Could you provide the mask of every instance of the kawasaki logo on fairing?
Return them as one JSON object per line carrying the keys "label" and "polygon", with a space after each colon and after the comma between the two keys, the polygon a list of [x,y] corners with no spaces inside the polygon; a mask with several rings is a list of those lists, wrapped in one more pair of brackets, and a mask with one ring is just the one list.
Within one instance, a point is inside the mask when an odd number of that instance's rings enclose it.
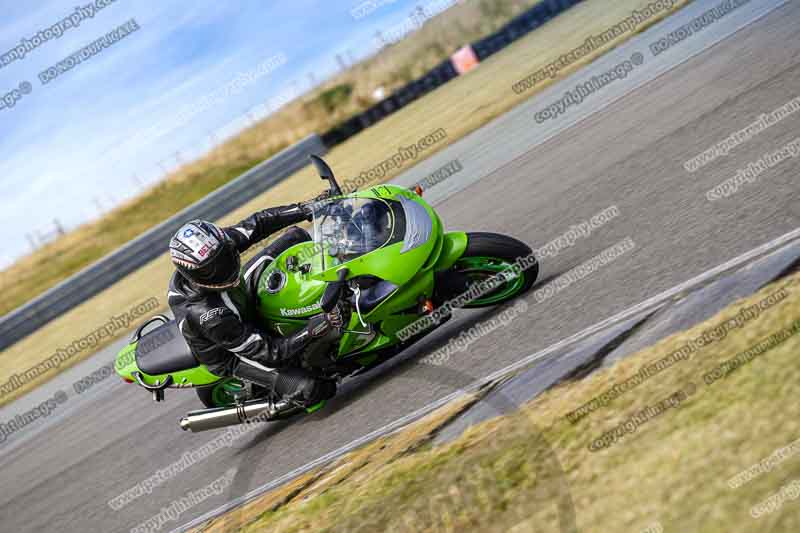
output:
{"label": "kawasaki logo on fairing", "polygon": [[299,308],[289,309],[285,308],[281,308],[280,312],[282,316],[294,316],[306,314],[314,311],[320,309],[321,305],[319,302],[315,303],[315,304]]}

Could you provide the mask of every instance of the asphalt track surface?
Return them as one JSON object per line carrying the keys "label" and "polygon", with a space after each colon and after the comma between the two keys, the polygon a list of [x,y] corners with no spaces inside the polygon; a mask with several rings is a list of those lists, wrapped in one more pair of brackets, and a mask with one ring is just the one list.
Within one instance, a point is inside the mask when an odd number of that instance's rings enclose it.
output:
{"label": "asphalt track surface", "polygon": [[[177,419],[198,405],[192,391],[168,391],[166,403],[155,405],[143,390],[110,378],[85,395],[71,400],[39,427],[30,427],[0,449],[0,531],[127,531],[156,514],[170,502],[211,483],[233,467],[238,470],[232,486],[163,526],[170,530],[344,446],[483,377],[780,236],[800,227],[800,157],[785,161],[728,198],[709,203],[705,193],[766,152],[775,151],[798,137],[800,114],[792,115],[694,174],[683,169],[683,162],[800,94],[800,4],[763,1],[748,6],[662,55],[692,56],[646,83],[618,82],[559,119],[562,125],[580,121],[550,138],[533,117],[577,79],[540,95],[411,171],[399,181],[412,181],[457,157],[465,169],[431,190],[431,197],[449,230],[506,232],[537,247],[557,237],[574,225],[615,204],[621,215],[543,263],[543,279],[554,278],[630,236],[636,248],[540,304],[528,296],[529,311],[502,329],[487,335],[448,362],[446,370],[417,362],[483,313],[467,313],[386,366],[347,384],[325,410],[295,422],[267,424],[171,479],[117,512],[109,508],[108,500],[214,438],[215,432],[195,434],[180,431]],[[664,25],[653,28],[582,73],[599,72],[637,50],[645,55],[644,69],[656,69],[657,62],[646,48]],[[694,56],[690,49],[714,42],[714,31],[734,33]],[[87,363],[98,365],[113,358],[114,346]],[[716,3],[700,1],[690,7],[697,14]],[[53,385],[36,393],[45,397]],[[759,19],[751,11],[769,12]],[[537,145],[536,135],[548,139]]]}

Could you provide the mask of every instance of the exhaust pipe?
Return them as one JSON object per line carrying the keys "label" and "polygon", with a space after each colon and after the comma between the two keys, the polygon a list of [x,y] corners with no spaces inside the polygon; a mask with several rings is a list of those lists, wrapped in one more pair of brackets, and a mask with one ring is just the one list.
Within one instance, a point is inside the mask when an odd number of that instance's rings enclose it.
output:
{"label": "exhaust pipe", "polygon": [[180,427],[185,431],[197,432],[211,430],[233,425],[259,421],[269,421],[276,413],[276,405],[272,402],[265,400],[252,400],[236,406],[204,409],[190,412],[179,421]]}

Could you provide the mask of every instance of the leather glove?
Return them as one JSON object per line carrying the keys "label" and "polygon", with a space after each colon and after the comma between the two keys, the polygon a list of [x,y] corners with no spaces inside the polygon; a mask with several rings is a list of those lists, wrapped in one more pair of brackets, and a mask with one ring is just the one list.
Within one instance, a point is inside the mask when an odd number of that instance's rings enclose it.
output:
{"label": "leather glove", "polygon": [[306,216],[308,221],[312,220],[315,207],[319,203],[329,199],[331,196],[331,191],[326,191],[306,202],[300,204],[300,206]]}
{"label": "leather glove", "polygon": [[321,202],[327,200],[331,198],[332,194],[330,190],[327,190],[312,199],[311,202]]}
{"label": "leather glove", "polygon": [[351,310],[345,301],[339,301],[332,311],[326,315],[328,321],[336,330],[340,335],[344,329],[349,323]]}

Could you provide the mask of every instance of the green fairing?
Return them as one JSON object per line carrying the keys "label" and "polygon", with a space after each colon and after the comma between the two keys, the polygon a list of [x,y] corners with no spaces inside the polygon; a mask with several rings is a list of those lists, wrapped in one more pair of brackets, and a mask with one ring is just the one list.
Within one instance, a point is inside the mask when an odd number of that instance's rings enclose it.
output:
{"label": "green fairing", "polygon": [[[339,268],[349,268],[348,279],[363,275],[375,275],[398,286],[394,294],[362,317],[366,323],[374,325],[373,332],[361,325],[355,312],[340,343],[338,354],[342,358],[379,350],[399,343],[396,332],[419,318],[420,314],[392,315],[416,306],[421,296],[432,298],[434,286],[433,273],[435,269],[448,268],[466,248],[466,233],[444,235],[441,221],[431,207],[415,193],[397,186],[381,186],[347,196],[350,198],[365,198],[386,201],[398,201],[400,197],[420,204],[431,219],[432,229],[430,237],[423,245],[402,253],[404,241],[385,246],[350,261],[323,268],[323,259],[326,265],[337,262],[323,247],[311,242],[295,245],[280,255],[264,270],[259,281],[259,311],[264,322],[276,333],[285,335],[302,327],[306,319],[320,312],[319,303],[329,281],[336,280]],[[281,270],[286,277],[284,287],[275,295],[267,292],[267,281],[276,270]],[[298,267],[291,271],[286,268],[290,257],[298,260]],[[299,266],[310,264],[310,270],[304,274]],[[448,256],[441,256],[441,251],[446,251]]]}
{"label": "green fairing", "polygon": [[458,259],[462,257],[468,245],[468,238],[466,232],[451,232],[444,235],[443,246],[434,266],[436,272],[446,270],[453,266]]}
{"label": "green fairing", "polygon": [[[135,382],[134,372],[139,372],[143,381],[149,385],[155,385],[156,381],[163,383],[166,375],[151,376],[140,371],[136,363],[135,356],[135,352],[138,342],[133,342],[125,347],[118,355],[115,362],[115,370],[122,377]],[[208,369],[204,364],[199,366],[189,369],[171,373],[175,388],[184,388],[209,385],[217,383],[223,378],[212,373]]]}
{"label": "green fairing", "polygon": [[[442,222],[431,206],[415,193],[397,186],[383,185],[366,190],[330,199],[328,211],[315,212],[315,241],[297,244],[276,257],[262,272],[258,281],[258,300],[249,306],[242,291],[229,291],[244,319],[256,321],[273,334],[285,336],[303,327],[309,318],[321,313],[320,302],[329,282],[336,281],[341,268],[348,268],[347,281],[365,275],[393,284],[397,288],[387,294],[368,312],[362,312],[361,317],[354,311],[339,343],[337,359],[353,361],[365,368],[383,362],[392,352],[386,350],[402,344],[398,332],[420,319],[424,312],[419,304],[435,298],[435,273],[461,268],[485,273],[505,270],[511,264],[498,258],[462,258],[468,247],[468,235],[462,232],[444,233]],[[176,388],[225,384],[228,388],[241,386],[237,380],[214,375],[204,364],[194,368],[171,373]],[[125,378],[133,381],[137,371],[146,384],[163,383],[167,375],[151,376],[140,372],[135,362],[135,341],[121,351],[117,358],[116,371]],[[477,304],[498,303],[512,298],[521,291],[521,283],[511,283]],[[354,228],[360,232],[360,241],[349,238]],[[338,239],[327,240],[325,233],[329,228]],[[335,220],[335,224],[325,226],[327,220]],[[363,248],[356,253],[356,243]],[[272,278],[272,292],[268,282]]]}

